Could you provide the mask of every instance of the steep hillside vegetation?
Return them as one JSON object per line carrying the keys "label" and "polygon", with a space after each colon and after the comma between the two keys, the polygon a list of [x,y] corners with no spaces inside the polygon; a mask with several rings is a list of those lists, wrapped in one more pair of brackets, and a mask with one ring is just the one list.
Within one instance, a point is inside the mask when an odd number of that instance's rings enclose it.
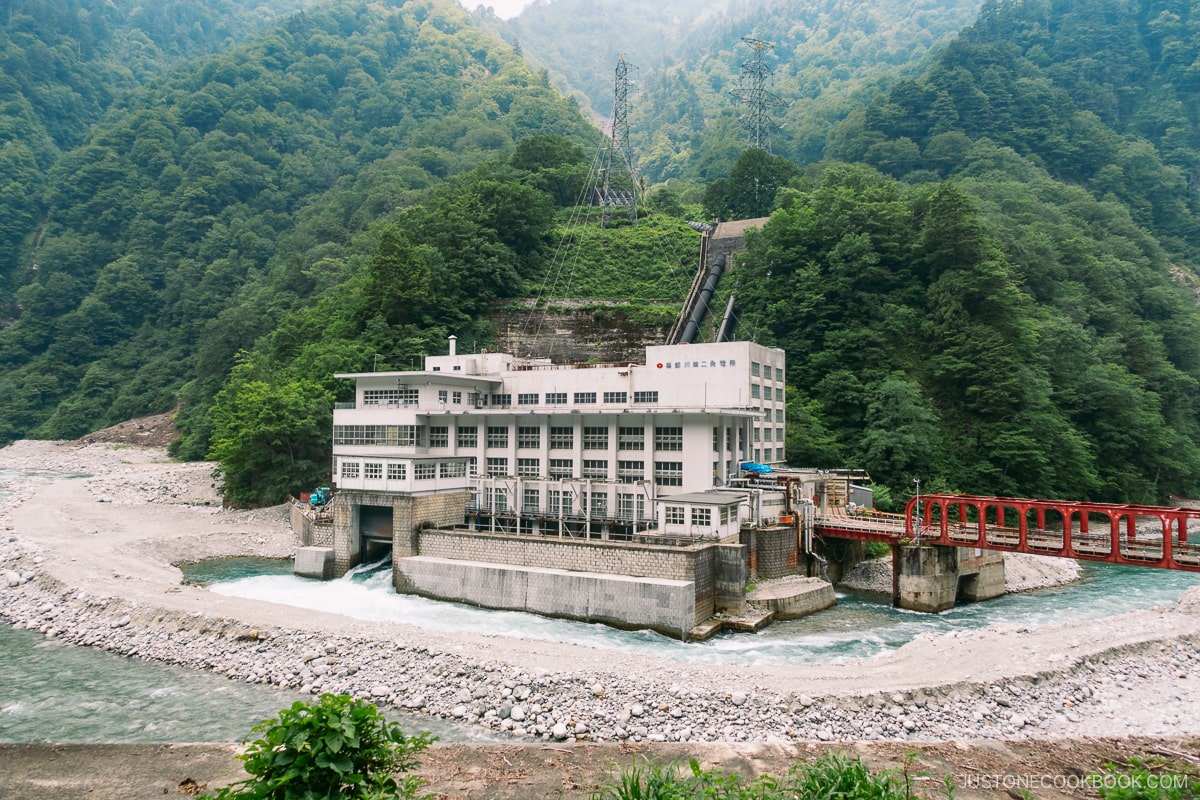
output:
{"label": "steep hillside vegetation", "polygon": [[[209,400],[226,380],[235,354],[307,305],[313,294],[350,279],[374,248],[374,234],[356,239],[418,192],[514,147],[527,134],[553,131],[586,141],[594,134],[578,113],[506,48],[481,34],[458,7],[447,0],[337,3],[290,18],[253,41],[178,70],[154,85],[128,93],[81,145],[58,158],[45,185],[43,228],[14,282],[17,319],[0,331],[0,441],[23,435],[71,436],[148,411],[162,411],[178,403],[180,388],[203,421]],[[470,249],[470,240],[456,240],[471,259],[457,265],[470,312],[492,292],[510,291],[521,270],[493,249]],[[493,191],[479,187],[487,203],[536,215],[545,203],[500,196],[508,182]],[[465,208],[436,222],[480,225],[477,208]],[[202,421],[191,453],[203,456],[207,438]],[[330,358],[326,372],[365,365]]]}
{"label": "steep hillside vegetation", "polygon": [[[316,0],[174,0],[149,4],[125,0],[0,0],[0,174],[6,177],[0,188],[0,291],[10,296],[12,272],[28,252],[26,237],[37,228],[46,209],[41,200],[46,184],[46,175],[62,151],[79,145],[117,96],[162,73],[181,60],[220,51],[285,14],[312,4]],[[7,300],[0,300],[0,309],[8,308]]]}
{"label": "steep hillside vegetation", "polygon": [[1150,3],[1112,2],[1083,4],[1027,0],[1007,3],[988,2],[975,26],[945,51],[932,70],[918,80],[903,81],[853,115],[835,136],[829,154],[850,161],[865,161],[894,176],[914,180],[991,173],[1010,153],[1066,182],[1083,185],[1097,197],[1114,199],[1128,208],[1136,221],[1155,231],[1173,249],[1196,256],[1200,238],[1197,215],[1200,170],[1200,5],[1184,0]]}
{"label": "steep hillside vegetation", "polygon": [[987,3],[979,20],[918,79],[901,81],[840,125],[829,150],[844,159],[867,162],[893,178],[859,167],[827,167],[781,193],[782,207],[754,245],[742,286],[747,312],[814,380],[795,394],[792,410],[793,457],[819,465],[854,462],[893,487],[917,477],[943,488],[1016,495],[1047,495],[1147,502],[1196,491],[1200,476],[1200,320],[1190,291],[1172,280],[1197,264],[1196,91],[1191,75],[1195,46],[1192,4]]}
{"label": "steep hillside vegetation", "polygon": [[631,125],[639,166],[650,183],[681,179],[707,181],[727,175],[747,139],[739,122],[742,66],[752,54],[742,41],[743,36],[773,43],[766,63],[774,74],[771,90],[781,101],[770,111],[780,127],[772,136],[772,151],[803,163],[821,159],[830,127],[869,99],[868,86],[922,62],[930,52],[974,20],[979,0],[883,0],[871,4],[838,0],[741,0],[734,2],[645,4],[626,0],[559,0],[534,5],[510,22],[492,21],[507,39],[519,41],[524,51],[564,79],[567,87],[583,91],[600,116],[612,113],[613,71],[618,53],[641,68]]}

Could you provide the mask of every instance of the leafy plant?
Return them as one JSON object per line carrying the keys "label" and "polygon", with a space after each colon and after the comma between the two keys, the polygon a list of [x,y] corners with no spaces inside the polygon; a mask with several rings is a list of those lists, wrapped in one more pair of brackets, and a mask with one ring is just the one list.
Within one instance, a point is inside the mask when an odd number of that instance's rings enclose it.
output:
{"label": "leafy plant", "polygon": [[737,773],[703,770],[695,759],[690,760],[688,772],[682,772],[677,764],[662,766],[650,763],[639,765],[621,773],[615,781],[593,793],[593,800],[749,800],[771,800],[789,798],[838,798],[842,800],[909,800],[913,797],[910,780],[901,782],[893,772],[872,773],[862,760],[832,751],[811,764],[802,763],[794,766],[781,779],[765,774],[748,781]]}
{"label": "leafy plant", "polygon": [[315,703],[298,702],[280,712],[277,719],[267,720],[251,730],[260,736],[247,742],[247,751],[240,757],[251,778],[217,790],[212,797],[221,800],[260,798],[274,800],[333,798],[384,800],[388,798],[416,798],[425,781],[416,775],[396,775],[418,767],[417,756],[435,740],[429,733],[406,737],[398,723],[388,721],[372,703],[347,696],[326,693]]}

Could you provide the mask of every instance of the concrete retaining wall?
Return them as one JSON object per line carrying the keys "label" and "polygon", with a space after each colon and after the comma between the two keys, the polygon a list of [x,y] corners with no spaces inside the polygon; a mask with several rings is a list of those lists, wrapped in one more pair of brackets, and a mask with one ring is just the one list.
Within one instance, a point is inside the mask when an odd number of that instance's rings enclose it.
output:
{"label": "concrete retaining wall", "polygon": [[438,599],[469,603],[488,608],[526,611],[557,617],[590,622],[601,622],[624,628],[648,628],[684,640],[697,621],[695,613],[695,584],[686,581],[569,571],[560,569],[502,564],[424,556],[401,558],[395,563],[396,590]]}
{"label": "concrete retaining wall", "polygon": [[836,604],[836,597],[832,584],[818,578],[800,578],[766,587],[752,593],[750,601],[774,611],[776,620],[797,619],[830,608]]}
{"label": "concrete retaining wall", "polygon": [[798,537],[796,528],[788,525],[756,530],[755,534],[757,549],[756,567],[758,579],[771,580],[797,574],[798,566]]}
{"label": "concrete retaining wall", "polygon": [[486,562],[496,562],[519,566],[542,567],[582,572],[656,578],[694,582],[701,551],[713,545],[695,545],[683,548],[581,539],[496,534],[488,532],[420,530],[418,534],[420,556]]}

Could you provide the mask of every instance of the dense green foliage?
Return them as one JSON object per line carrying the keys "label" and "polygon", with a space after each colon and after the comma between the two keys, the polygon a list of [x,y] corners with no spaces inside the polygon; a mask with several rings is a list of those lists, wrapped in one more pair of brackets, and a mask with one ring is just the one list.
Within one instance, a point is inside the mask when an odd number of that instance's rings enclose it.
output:
{"label": "dense green foliage", "polygon": [[866,161],[892,176],[914,180],[965,175],[991,177],[1013,153],[1058,179],[1087,187],[1095,196],[1116,201],[1127,207],[1134,221],[1158,234],[1172,249],[1196,257],[1200,240],[1196,187],[1200,179],[1200,9],[1189,0],[1143,3],[1114,0],[1102,3],[1074,4],[1037,0],[1002,3],[991,0],[983,7],[979,22],[945,50],[933,68],[918,80],[902,81],[849,118],[834,139],[831,155],[847,161]]}
{"label": "dense green foliage", "polygon": [[46,208],[42,198],[50,169],[64,151],[78,145],[119,94],[159,75],[179,61],[218,51],[284,14],[310,5],[316,0],[191,0],[146,4],[129,0],[98,2],[91,0],[0,0],[0,173],[5,179],[0,189],[0,290],[10,290],[12,274],[24,252],[23,241]]}
{"label": "dense green foliage", "polygon": [[583,91],[594,110],[605,118],[613,113],[613,71],[619,54],[640,68],[630,121],[639,167],[651,183],[680,179],[705,182],[727,176],[748,138],[739,122],[742,66],[752,53],[740,40],[746,36],[774,44],[766,65],[774,72],[770,89],[781,100],[770,112],[780,127],[771,135],[772,151],[802,164],[821,159],[831,127],[870,99],[868,88],[873,81],[894,81],[896,72],[920,63],[936,46],[971,23],[979,0],[880,0],[870,3],[847,3],[836,0],[741,0],[737,2],[666,2],[649,4],[628,0],[559,0],[531,6],[512,22],[489,22],[510,41],[519,42],[525,54],[565,78],[563,85]]}
{"label": "dense green foliage", "polygon": [[719,178],[709,183],[704,196],[705,212],[709,218],[727,220],[753,219],[767,216],[775,209],[777,192],[799,173],[798,168],[790,161],[779,156],[774,156],[760,149],[749,149],[744,151],[732,168],[729,178]]}
{"label": "dense green foliage", "polygon": [[[683,221],[689,212],[727,218],[773,215],[716,299],[737,294],[741,335],[788,348],[788,455],[794,464],[866,468],[901,501],[916,476],[929,488],[1143,502],[1200,491],[1200,326],[1193,297],[1175,284],[1200,258],[1200,82],[1196,78],[1199,15],[1186,0],[1086,4],[1039,0],[985,3],[979,21],[925,62],[931,47],[967,22],[972,2],[815,4],[776,0],[643,10],[629,40],[652,55],[619,48],[645,71],[634,143],[652,180],[680,177],[706,185],[655,187],[637,226],[603,227],[572,208],[590,178],[599,133],[511,49],[487,36],[450,0],[172,3],[0,0],[0,313],[0,443],[21,436],[70,437],[147,412],[180,408],[178,456],[219,458],[229,501],[264,504],[328,481],[330,405],[348,389],[336,373],[413,367],[454,332],[462,342],[490,344],[487,310],[522,299],[549,309],[560,299],[614,301],[641,323],[669,323],[690,282],[699,238]],[[731,98],[748,35],[774,42],[775,91],[789,101],[771,153],[746,150]],[[610,60],[612,51],[577,44],[590,18],[622,20],[621,8],[559,0],[523,14],[522,48]],[[611,65],[572,67],[595,75],[589,97],[611,91]]]}
{"label": "dense green foliage", "polygon": [[1167,258],[1121,208],[1050,180],[905,186],[866,168],[830,164],[802,187],[787,191],[787,201],[750,245],[739,295],[747,324],[789,352],[789,374],[813,377],[789,398],[789,455],[821,468],[848,464],[867,468],[876,480],[904,493],[916,477],[927,487],[1016,496],[1053,496],[1148,502],[1200,489],[1200,316],[1187,292],[1171,284]]}
{"label": "dense green foliage", "polygon": [[762,775],[749,780],[736,773],[702,769],[696,760],[691,760],[686,771],[673,764],[664,767],[649,763],[622,772],[614,782],[593,794],[596,800],[782,800],[794,798],[838,798],[842,800],[908,800],[915,797],[910,776],[905,773],[886,772],[872,773],[862,761],[832,750],[812,763],[797,763],[783,776]]}
{"label": "dense green foliage", "polygon": [[[311,331],[302,324],[319,306],[338,303],[335,294],[360,296],[379,221],[448,178],[506,154],[526,135],[555,133],[594,143],[594,133],[575,110],[506,49],[475,30],[462,10],[447,0],[339,4],[291,17],[251,41],[122,95],[79,147],[63,153],[50,167],[45,192],[28,204],[10,233],[27,243],[29,256],[12,276],[15,319],[0,332],[0,441],[26,435],[67,438],[134,415],[185,403],[183,455],[204,456],[213,427],[207,408],[227,379],[237,354],[269,334],[272,353],[297,353],[333,326],[348,348],[321,347],[296,375],[280,371],[288,357],[256,365],[283,385],[307,379],[330,388],[331,372],[367,368],[376,353],[402,353],[405,330],[367,331],[385,298],[348,319],[326,313]],[[471,320],[492,295],[514,292],[524,276],[537,269],[554,201],[524,181],[534,170],[483,167],[464,193],[448,188],[427,205],[406,210],[401,226],[416,226],[436,253],[413,251],[431,262],[432,291],[461,305],[438,304],[441,322]],[[544,183],[569,182],[572,176],[560,153]],[[381,324],[426,321],[383,314]],[[396,283],[383,269],[371,280]]]}
{"label": "dense green foliage", "polygon": [[250,778],[221,789],[210,795],[219,800],[331,800],[335,798],[387,800],[417,797],[425,782],[416,775],[399,775],[417,768],[419,755],[434,741],[428,733],[406,737],[398,723],[388,721],[373,704],[347,696],[326,693],[313,703],[298,701],[280,712],[276,719],[264,721],[251,731],[260,736],[246,739],[247,749],[240,757]]}

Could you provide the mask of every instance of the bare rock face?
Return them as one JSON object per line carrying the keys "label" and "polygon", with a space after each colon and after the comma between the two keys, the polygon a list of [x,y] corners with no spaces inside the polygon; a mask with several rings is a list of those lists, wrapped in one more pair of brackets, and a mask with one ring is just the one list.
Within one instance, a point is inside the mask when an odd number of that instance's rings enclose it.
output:
{"label": "bare rock face", "polygon": [[174,424],[175,411],[125,421],[111,427],[90,433],[77,440],[78,444],[110,443],[135,445],[145,447],[166,447],[180,435]]}

